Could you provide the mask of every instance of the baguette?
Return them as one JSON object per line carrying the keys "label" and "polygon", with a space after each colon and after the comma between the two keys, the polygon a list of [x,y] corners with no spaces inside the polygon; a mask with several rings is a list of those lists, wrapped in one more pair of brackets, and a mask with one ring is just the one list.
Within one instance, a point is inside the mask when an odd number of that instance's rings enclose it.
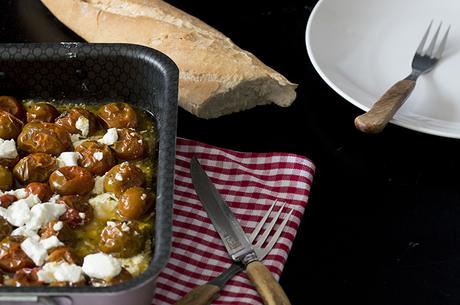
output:
{"label": "baguette", "polygon": [[280,74],[264,64],[252,54],[241,49],[223,34],[200,20],[160,0],[41,0],[45,5],[58,19],[88,42],[134,43],[154,48],[168,55],[179,66],[179,106],[201,118],[213,118],[265,104],[272,103],[285,107],[290,105],[296,97],[295,89],[297,85],[290,82]]}

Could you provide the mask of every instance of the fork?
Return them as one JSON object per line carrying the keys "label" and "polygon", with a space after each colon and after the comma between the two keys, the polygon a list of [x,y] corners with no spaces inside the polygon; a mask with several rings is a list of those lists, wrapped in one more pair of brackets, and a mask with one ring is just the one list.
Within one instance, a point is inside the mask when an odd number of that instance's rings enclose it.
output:
{"label": "fork", "polygon": [[[281,204],[277,212],[274,212],[274,207],[280,205],[275,201],[264,215],[261,220],[253,230],[249,238],[250,242],[258,249],[257,254],[258,258],[261,260],[270,252],[282,233],[294,209],[291,209],[276,230],[269,242],[267,240],[285,208],[285,203]],[[244,270],[244,265],[239,263],[233,263],[229,268],[213,279],[205,284],[196,287],[176,303],[174,305],[207,305],[212,303],[212,301],[218,297],[219,293],[230,279],[238,273]],[[274,215],[262,234],[259,234],[264,226],[267,222],[273,211]],[[267,244],[264,248],[263,246],[267,241]]]}
{"label": "fork", "polygon": [[433,22],[431,21],[414,55],[412,63],[412,73],[404,79],[398,82],[385,92],[383,96],[376,102],[368,112],[355,118],[354,122],[357,129],[366,133],[378,133],[382,131],[393,116],[406,100],[412,92],[416,84],[416,81],[419,76],[432,70],[440,58],[445,48],[450,27],[450,25],[446,31],[436,51],[434,50],[441,27],[442,21],[439,25],[427,49],[424,52],[424,47]]}

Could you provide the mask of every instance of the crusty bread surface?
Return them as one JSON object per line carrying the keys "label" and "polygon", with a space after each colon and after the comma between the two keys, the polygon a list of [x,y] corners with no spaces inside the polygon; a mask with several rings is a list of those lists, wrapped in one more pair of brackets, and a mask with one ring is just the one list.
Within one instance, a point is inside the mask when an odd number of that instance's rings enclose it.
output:
{"label": "crusty bread surface", "polygon": [[213,118],[265,104],[272,103],[285,107],[290,105],[296,97],[295,88],[298,86],[290,82],[280,74],[264,64],[252,54],[241,49],[223,34],[200,20],[160,0],[41,0],[58,19],[80,36],[89,42],[120,43],[134,43],[154,48],[168,55],[179,66],[179,106],[202,118]]}

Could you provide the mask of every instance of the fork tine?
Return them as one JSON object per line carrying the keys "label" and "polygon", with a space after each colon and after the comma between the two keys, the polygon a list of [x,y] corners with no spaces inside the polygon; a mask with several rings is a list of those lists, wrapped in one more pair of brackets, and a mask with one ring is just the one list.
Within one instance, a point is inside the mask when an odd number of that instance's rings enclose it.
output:
{"label": "fork tine", "polygon": [[416,51],[416,53],[421,54],[423,53],[423,49],[427,39],[429,33],[432,25],[433,24],[433,20],[432,19],[420,43]]}
{"label": "fork tine", "polygon": [[275,233],[266,247],[261,250],[258,254],[262,256],[259,257],[264,257],[270,252],[274,245],[277,241],[284,230],[285,227],[288,221],[289,221],[294,210],[292,208],[289,213],[283,220],[281,224],[277,229]]}
{"label": "fork tine", "polygon": [[282,205],[280,208],[273,218],[272,220],[266,229],[263,234],[257,242],[255,246],[261,248],[263,244],[268,237],[273,228],[280,216],[282,211],[283,210],[286,203],[284,201]]}
{"label": "fork tine", "polygon": [[274,207],[277,203],[277,201],[275,201],[271,206],[267,212],[265,214],[262,219],[257,225],[252,232],[249,238],[251,243],[254,242],[254,241],[265,223],[267,219],[271,213]]}
{"label": "fork tine", "polygon": [[429,46],[426,52],[425,53],[427,56],[432,57],[434,48],[442,25],[442,23],[441,21],[437,29]]}
{"label": "fork tine", "polygon": [[447,39],[449,32],[451,26],[449,24],[449,26],[440,44],[440,45],[437,50],[434,56],[434,58],[439,59],[441,56],[444,50],[446,45]]}

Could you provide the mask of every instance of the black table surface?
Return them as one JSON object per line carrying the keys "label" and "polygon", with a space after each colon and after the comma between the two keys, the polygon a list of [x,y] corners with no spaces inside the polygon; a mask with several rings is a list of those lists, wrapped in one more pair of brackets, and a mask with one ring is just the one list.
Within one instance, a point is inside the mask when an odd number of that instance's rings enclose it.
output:
{"label": "black table surface", "polygon": [[[460,141],[420,133],[390,124],[383,133],[376,135],[365,135],[354,129],[353,120],[361,111],[342,98],[324,83],[311,64],[305,46],[305,31],[308,18],[317,0],[288,0],[273,2],[261,0],[203,1],[174,0],[169,2],[198,17],[227,35],[242,48],[246,49],[299,85],[297,98],[291,107],[265,106],[211,120],[198,119],[184,110],[179,110],[178,135],[219,146],[242,151],[277,151],[297,153],[308,157],[316,164],[317,168],[307,208],[280,282],[294,304],[460,304],[460,260]],[[0,0],[0,42],[82,41],[81,39],[63,26],[43,8],[38,0]]]}

